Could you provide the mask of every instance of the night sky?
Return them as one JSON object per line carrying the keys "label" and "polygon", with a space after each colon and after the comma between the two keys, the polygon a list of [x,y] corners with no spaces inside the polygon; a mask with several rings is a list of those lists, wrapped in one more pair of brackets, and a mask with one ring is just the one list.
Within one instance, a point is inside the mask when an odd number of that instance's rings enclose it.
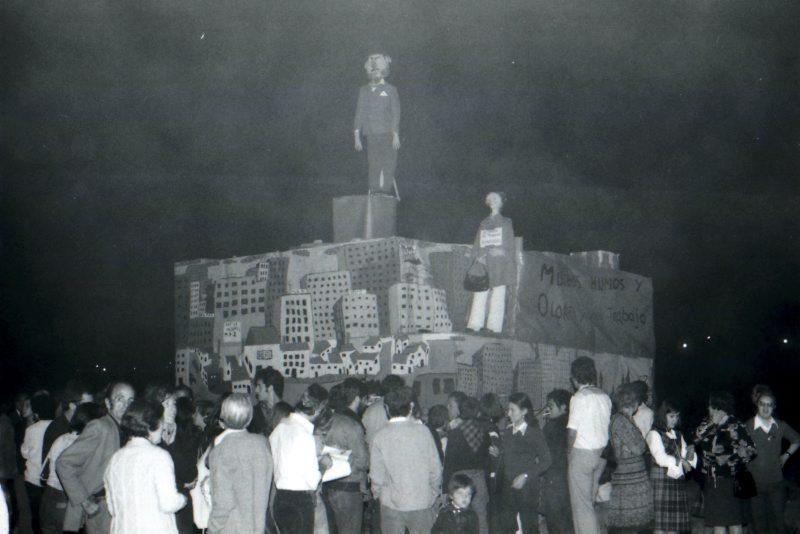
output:
{"label": "night sky", "polygon": [[712,386],[742,391],[758,380],[768,380],[787,398],[790,377],[800,371],[800,31],[800,5],[795,1],[495,1],[246,1],[37,2],[10,0],[2,6],[2,173],[0,177],[0,379],[4,393],[22,384],[56,386],[76,372],[98,382],[114,376],[132,376],[138,382],[173,379],[168,366],[173,357],[173,262],[202,257],[220,258],[280,250],[316,239],[332,239],[330,197],[365,192],[366,162],[352,148],[352,118],[366,54],[382,50],[393,57],[391,82],[399,88],[403,109],[398,179],[402,199],[398,224],[401,235],[435,241],[470,242],[485,211],[482,202],[486,190],[505,190],[509,195],[507,211],[527,249],[562,252],[602,249],[620,252],[623,269],[653,278],[657,348],[656,383],[659,395],[680,395],[698,402]]}

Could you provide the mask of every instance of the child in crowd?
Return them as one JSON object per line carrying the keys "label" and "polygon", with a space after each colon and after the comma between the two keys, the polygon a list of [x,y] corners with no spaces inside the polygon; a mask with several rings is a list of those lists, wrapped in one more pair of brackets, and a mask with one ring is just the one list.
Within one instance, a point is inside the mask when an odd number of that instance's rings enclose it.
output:
{"label": "child in crowd", "polygon": [[469,507],[475,491],[474,483],[469,477],[463,474],[454,474],[448,484],[448,497],[449,503],[441,509],[432,530],[432,534],[478,534],[478,518],[476,512]]}

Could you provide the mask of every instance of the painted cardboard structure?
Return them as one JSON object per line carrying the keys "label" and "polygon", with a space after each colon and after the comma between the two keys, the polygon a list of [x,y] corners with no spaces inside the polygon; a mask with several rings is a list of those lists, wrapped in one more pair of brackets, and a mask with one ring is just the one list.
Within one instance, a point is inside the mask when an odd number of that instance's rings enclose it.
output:
{"label": "painted cardboard structure", "polygon": [[474,395],[492,392],[505,396],[516,390],[528,392],[537,408],[542,406],[547,393],[557,387],[569,389],[569,369],[572,359],[585,355],[596,360],[601,388],[611,392],[622,382],[640,379],[651,381],[654,338],[652,315],[652,281],[647,278],[618,270],[617,256],[600,251],[570,255],[522,250],[520,238],[517,243],[518,280],[508,291],[505,337],[483,337],[464,333],[471,295],[462,288],[472,245],[436,243],[394,236],[333,243],[314,243],[284,251],[224,259],[201,259],[175,263],[175,381],[203,392],[252,392],[252,380],[257,370],[271,366],[287,376],[285,397],[292,402],[313,380],[330,386],[350,375],[379,380],[391,372],[403,376],[415,388],[423,408],[445,401],[450,391],[461,390]]}

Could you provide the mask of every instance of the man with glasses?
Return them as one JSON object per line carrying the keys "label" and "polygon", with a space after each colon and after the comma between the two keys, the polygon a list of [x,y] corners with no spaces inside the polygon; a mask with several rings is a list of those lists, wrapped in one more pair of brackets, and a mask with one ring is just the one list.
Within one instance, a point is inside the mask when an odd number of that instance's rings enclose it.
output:
{"label": "man with glasses", "polygon": [[[749,500],[751,508],[754,532],[759,533],[783,532],[784,528],[785,495],[786,489],[783,477],[782,468],[790,457],[800,448],[800,434],[783,421],[775,417],[776,397],[769,388],[763,388],[756,397],[757,414],[746,423],[746,428],[755,445],[758,454],[747,466],[756,483],[757,495]],[[781,454],[784,441],[788,443],[788,448]]]}
{"label": "man with glasses", "polygon": [[133,386],[123,382],[118,382],[109,386],[105,402],[108,413],[102,418],[91,421],[74,443],[61,454],[56,463],[56,470],[69,500],[64,523],[64,531],[78,531],[83,525],[87,534],[108,534],[110,530],[111,518],[106,504],[103,477],[110,458],[120,447],[120,422],[135,397]]}

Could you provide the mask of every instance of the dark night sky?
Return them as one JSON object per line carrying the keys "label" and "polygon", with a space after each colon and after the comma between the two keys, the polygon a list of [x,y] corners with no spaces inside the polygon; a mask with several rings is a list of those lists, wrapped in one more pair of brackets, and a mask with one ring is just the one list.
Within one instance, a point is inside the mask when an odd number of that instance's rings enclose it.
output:
{"label": "dark night sky", "polygon": [[392,77],[404,103],[399,178],[402,197],[399,226],[403,236],[468,243],[483,212],[482,193],[499,188],[510,193],[508,212],[529,249],[558,251],[605,249],[621,252],[624,269],[654,278],[658,389],[698,394],[711,386],[737,387],[800,368],[800,258],[798,211],[800,196],[800,38],[796,29],[800,8],[796,1],[485,1],[247,1],[37,2],[10,0],[2,6],[2,178],[0,182],[0,345],[4,388],[26,381],[51,385],[98,362],[114,374],[166,379],[172,354],[172,262],[199,257],[226,257],[282,249],[317,238],[330,239],[330,197],[364,191],[365,163],[352,150],[352,117],[365,54],[381,49],[394,57]]}

